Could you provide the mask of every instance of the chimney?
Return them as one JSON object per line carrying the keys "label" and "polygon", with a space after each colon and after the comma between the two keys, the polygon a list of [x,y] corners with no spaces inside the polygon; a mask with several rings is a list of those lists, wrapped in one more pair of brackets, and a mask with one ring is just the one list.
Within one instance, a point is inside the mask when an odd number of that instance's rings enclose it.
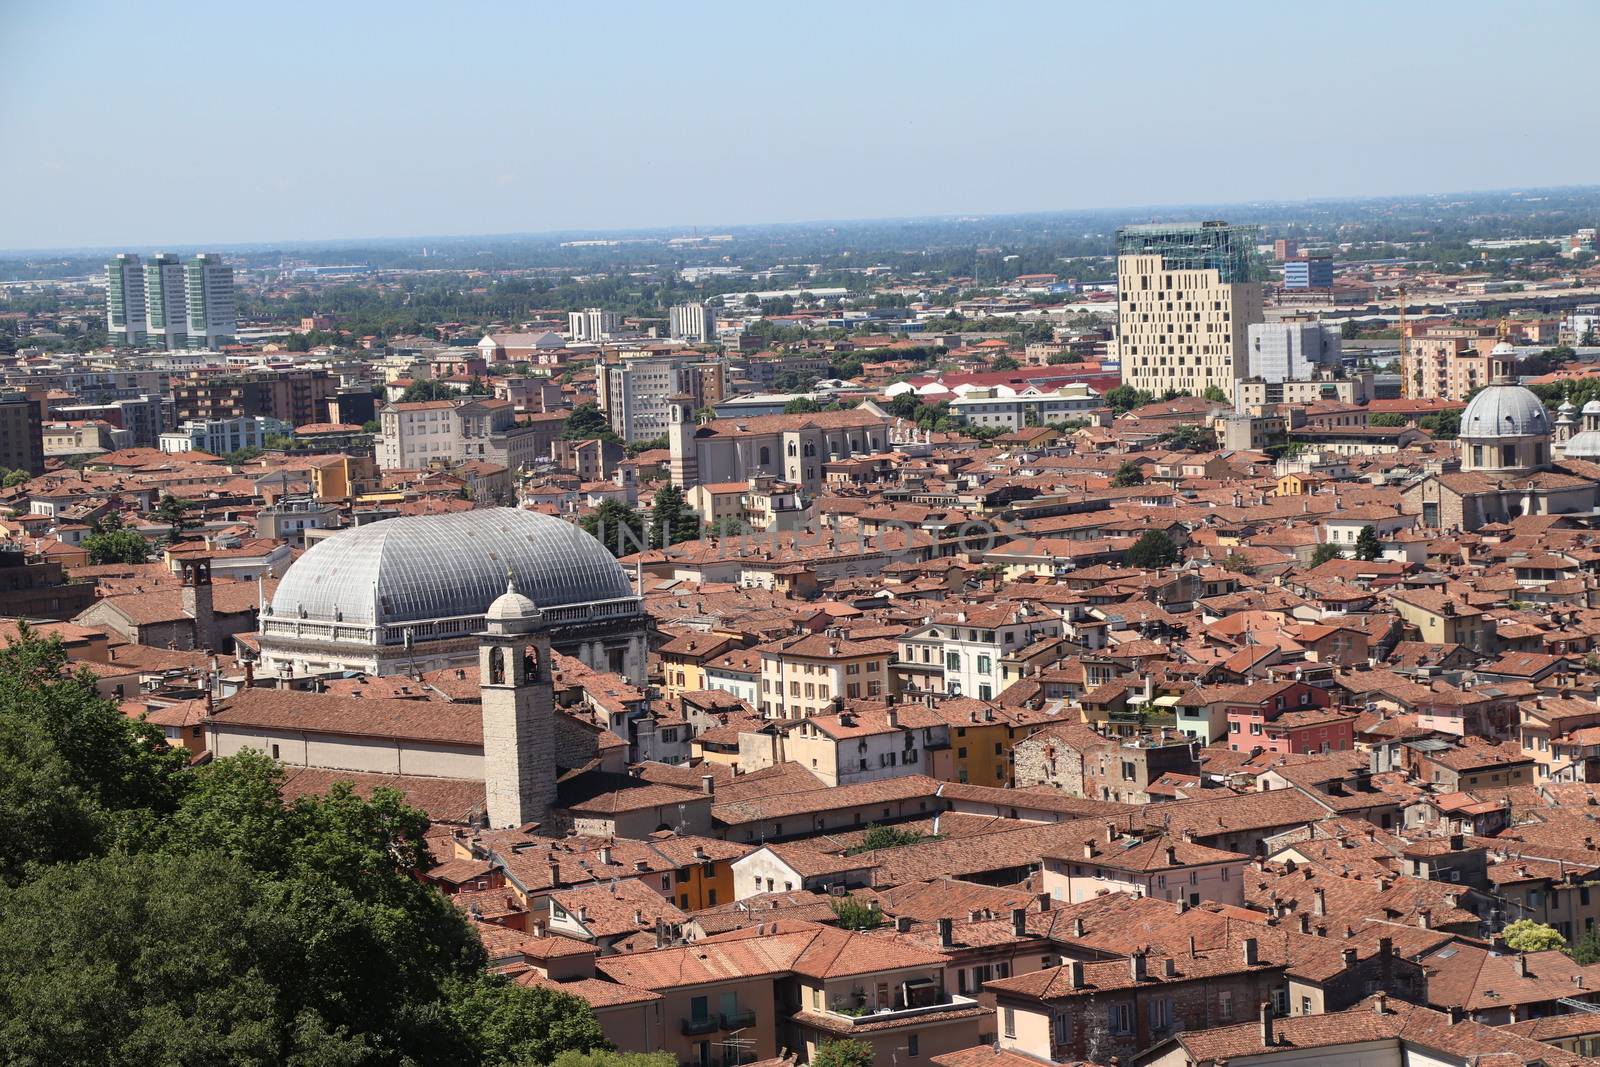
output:
{"label": "chimney", "polygon": [[1085,934],[1085,926],[1082,918],[1078,917],[1073,919],[1073,933],[1075,937],[1082,938]]}
{"label": "chimney", "polygon": [[1177,976],[1176,961],[1171,957],[1166,957],[1163,961],[1163,973],[1164,977],[1173,978]]}
{"label": "chimney", "polygon": [[1572,980],[1575,986],[1579,989],[1584,989],[1584,980],[1583,975],[1580,973],[1572,975]]}
{"label": "chimney", "polygon": [[1273,1047],[1275,1042],[1271,1004],[1263,1000],[1259,1008],[1259,1013],[1262,1044],[1266,1047]]}
{"label": "chimney", "polygon": [[1130,967],[1131,977],[1134,982],[1139,982],[1144,980],[1146,976],[1146,959],[1143,951],[1135,951],[1130,957]]}
{"label": "chimney", "polygon": [[1342,950],[1343,966],[1348,969],[1356,967],[1358,956],[1357,949],[1348,947]]}
{"label": "chimney", "polygon": [[1168,866],[1177,866],[1176,854],[1176,850],[1174,846],[1168,845],[1165,850],[1166,862]]}
{"label": "chimney", "polygon": [[1245,966],[1256,966],[1258,962],[1258,943],[1256,938],[1251,937],[1243,939],[1242,946],[1243,961]]}
{"label": "chimney", "polygon": [[891,706],[887,708],[886,715],[887,724],[889,728],[894,729],[898,727],[898,716],[896,707]]}
{"label": "chimney", "polygon": [[1514,965],[1517,976],[1524,978],[1528,976],[1527,960],[1525,953],[1519,952],[1514,958]]}
{"label": "chimney", "polygon": [[703,794],[709,796],[714,796],[715,788],[715,780],[713,775],[709,774],[701,775],[701,789]]}
{"label": "chimney", "polygon": [[1423,929],[1431,929],[1431,909],[1424,907],[1418,910],[1417,919],[1417,925]]}
{"label": "chimney", "polygon": [[1012,910],[1012,920],[1013,932],[1015,936],[1020,937],[1026,936],[1027,932],[1027,913],[1025,908],[1016,908]]}
{"label": "chimney", "polygon": [[1311,930],[1310,916],[1303,912],[1298,915],[1299,932],[1303,934],[1310,934]]}
{"label": "chimney", "polygon": [[1182,915],[1188,910],[1188,904],[1187,897],[1180,892],[1174,903],[1175,905],[1174,910],[1175,914]]}
{"label": "chimney", "polygon": [[895,918],[895,928],[898,933],[907,933],[911,930],[912,920],[911,916],[902,915]]}
{"label": "chimney", "polygon": [[1096,854],[1095,844],[1091,841],[1085,843],[1083,847],[1083,854],[1085,859],[1093,858]]}
{"label": "chimney", "polygon": [[1373,1001],[1373,1010],[1375,1014],[1383,1015],[1388,1013],[1386,992],[1380,989],[1374,996]]}
{"label": "chimney", "polygon": [[1392,971],[1392,957],[1393,947],[1392,938],[1384,937],[1379,939],[1380,971],[1380,981],[1383,985],[1387,986],[1391,979]]}
{"label": "chimney", "polygon": [[550,882],[552,886],[560,886],[561,880],[559,862],[552,856],[549,861],[549,870]]}
{"label": "chimney", "polygon": [[1075,989],[1084,988],[1084,967],[1082,961],[1073,960],[1066,963],[1069,987]]}
{"label": "chimney", "polygon": [[1111,844],[1117,840],[1117,830],[1115,824],[1108,821],[1105,825],[1106,841]]}
{"label": "chimney", "polygon": [[612,851],[610,845],[604,845],[599,848],[598,853],[600,865],[607,866],[612,865]]}
{"label": "chimney", "polygon": [[634,917],[633,919],[634,925],[639,926],[644,924],[644,919],[642,909],[636,908],[634,912]]}
{"label": "chimney", "polygon": [[1042,892],[1037,895],[1038,909],[1041,913],[1049,912],[1052,907],[1052,900],[1051,895],[1047,892]]}
{"label": "chimney", "polygon": [[953,920],[948,917],[942,917],[937,920],[940,944],[944,947],[950,947],[954,945],[953,932]]}
{"label": "chimney", "polygon": [[1327,913],[1325,891],[1320,885],[1314,891],[1314,901],[1313,914],[1319,917],[1325,916]]}

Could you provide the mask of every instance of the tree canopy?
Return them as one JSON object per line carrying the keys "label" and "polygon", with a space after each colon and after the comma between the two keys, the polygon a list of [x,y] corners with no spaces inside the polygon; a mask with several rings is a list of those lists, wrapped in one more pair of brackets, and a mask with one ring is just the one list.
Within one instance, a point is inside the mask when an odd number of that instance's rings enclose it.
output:
{"label": "tree canopy", "polygon": [[1114,487],[1120,488],[1137,486],[1145,483],[1145,478],[1140,467],[1132,461],[1124,461],[1114,473],[1110,484]]}
{"label": "tree canopy", "polygon": [[607,419],[596,403],[591,401],[575,406],[565,420],[562,432],[563,440],[590,440],[595,439],[618,440]]}
{"label": "tree canopy", "polygon": [[517,986],[484,971],[485,953],[466,915],[411,873],[431,863],[423,842],[428,820],[389,789],[362,798],[347,784],[285,804],[281,797],[282,771],[263,755],[245,752],[190,771],[186,752],[97,695],[94,676],[70,671],[59,639],[43,640],[25,628],[0,654],[0,1046],[16,1064],[280,1063],[304,1065],[548,1064],[565,1051],[591,1052],[609,1047],[586,1003],[558,991]]}
{"label": "tree canopy", "polygon": [[874,1060],[873,1048],[869,1043],[856,1039],[843,1038],[822,1041],[810,1061],[811,1067],[872,1067]]}
{"label": "tree canopy", "polygon": [[1382,546],[1374,527],[1370,526],[1365,526],[1359,531],[1355,545],[1354,555],[1357,559],[1365,561],[1377,560],[1382,553]]}
{"label": "tree canopy", "polygon": [[1153,569],[1174,564],[1180,557],[1179,550],[1171,537],[1162,530],[1151,530],[1144,533],[1127,551],[1128,562],[1133,566],[1143,569]]}
{"label": "tree canopy", "polygon": [[1554,927],[1529,919],[1520,919],[1506,925],[1502,933],[1507,947],[1519,952],[1537,952],[1566,947],[1566,939]]}

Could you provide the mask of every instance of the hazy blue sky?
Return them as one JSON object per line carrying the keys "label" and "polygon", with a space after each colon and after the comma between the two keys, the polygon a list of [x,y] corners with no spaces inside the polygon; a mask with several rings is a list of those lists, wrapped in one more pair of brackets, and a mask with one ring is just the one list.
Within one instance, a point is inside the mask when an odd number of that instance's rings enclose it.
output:
{"label": "hazy blue sky", "polygon": [[692,225],[1362,195],[1600,182],[1600,108],[1589,56],[1600,28],[1600,2],[1078,3],[802,2],[513,3],[325,0],[260,4],[0,0],[0,248],[137,245]]}

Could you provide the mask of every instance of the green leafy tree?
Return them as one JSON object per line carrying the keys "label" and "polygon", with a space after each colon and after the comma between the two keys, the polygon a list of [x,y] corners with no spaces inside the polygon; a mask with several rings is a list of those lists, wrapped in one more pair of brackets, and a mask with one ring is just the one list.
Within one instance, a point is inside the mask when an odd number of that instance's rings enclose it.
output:
{"label": "green leafy tree", "polygon": [[460,395],[457,391],[442,382],[432,379],[422,379],[414,382],[401,393],[400,402],[410,403],[452,399]]}
{"label": "green leafy tree", "polygon": [[182,535],[190,526],[187,514],[188,504],[169,493],[162,497],[152,515],[156,521],[166,524],[170,527],[169,541],[176,542],[182,540]]}
{"label": "green leafy tree", "polygon": [[1568,955],[1578,964],[1586,966],[1600,962],[1600,927],[1590,927],[1574,942],[1568,951]]}
{"label": "green leafy tree", "polygon": [[590,440],[594,439],[617,440],[616,434],[611,429],[605,415],[594,402],[588,402],[574,407],[567,417],[561,434],[564,440]]}
{"label": "green leafy tree", "polygon": [[363,423],[361,428],[364,433],[375,434],[382,433],[381,420],[374,418]]}
{"label": "green leafy tree", "polygon": [[1184,424],[1163,435],[1161,439],[1172,450],[1209,451],[1216,449],[1217,441],[1214,431],[1206,427],[1194,424]]}
{"label": "green leafy tree", "polygon": [[3,488],[12,488],[25,483],[30,480],[31,476],[26,470],[17,469],[9,472],[3,477]]}
{"label": "green leafy tree", "polygon": [[875,1062],[873,1048],[869,1043],[858,1039],[843,1038],[822,1041],[810,1061],[811,1067],[872,1067]]}
{"label": "green leafy tree", "polygon": [[68,671],[66,650],[58,638],[43,639],[21,622],[15,640],[0,651],[0,882],[16,883],[30,862],[49,863],[85,858],[118,841],[136,841],[175,808],[185,781],[186,754],[167,745],[159,730],[124,716],[113,702],[98,697],[94,676]]}
{"label": "green leafy tree", "polygon": [[1343,558],[1342,550],[1336,545],[1325,542],[1317,545],[1313,552],[1310,565],[1314,568],[1333,560]]}
{"label": "green leafy tree", "polygon": [[1159,530],[1151,530],[1142,535],[1127,551],[1128,562],[1133,566],[1143,569],[1153,569],[1171,565],[1180,558],[1179,551],[1174,541],[1166,532]]}
{"label": "green leafy tree", "polygon": [[1119,488],[1130,487],[1144,485],[1146,480],[1140,467],[1132,461],[1124,461],[1118,468],[1111,479],[1111,486]]}
{"label": "green leafy tree", "polygon": [[1536,952],[1562,948],[1566,945],[1566,939],[1554,927],[1529,919],[1521,919],[1508,924],[1502,932],[1505,943],[1510,948],[1519,952]]}
{"label": "green leafy tree", "polygon": [[991,370],[999,372],[1012,371],[1019,369],[1020,365],[1014,357],[1007,353],[1001,355],[992,361],[990,365]]}
{"label": "green leafy tree", "polygon": [[520,987],[502,978],[489,977],[463,983],[453,991],[447,1003],[458,1030],[471,1038],[476,1047],[472,1062],[490,1067],[521,1067],[550,1064],[564,1054],[591,1055],[611,1048],[587,1003],[571,994],[542,986]]}
{"label": "green leafy tree", "polygon": [[1405,426],[1408,421],[1405,415],[1391,412],[1379,412],[1368,416],[1368,425],[1379,427],[1396,427]]}
{"label": "green leafy tree", "polygon": [[750,532],[748,524],[738,517],[730,516],[724,516],[708,526],[709,537],[735,537],[744,535]]}
{"label": "green leafy tree", "polygon": [[1108,407],[1119,414],[1151,402],[1151,394],[1127,385],[1120,385],[1107,391],[1101,398]]}
{"label": "green leafy tree", "polygon": [[1382,546],[1373,527],[1369,525],[1362,528],[1359,533],[1355,545],[1354,553],[1357,560],[1370,561],[1377,560],[1382,553]]}
{"label": "green leafy tree", "polygon": [[824,407],[811,397],[799,396],[791,399],[786,403],[783,409],[783,414],[810,414],[820,412]]}
{"label": "green leafy tree", "polygon": [[1417,420],[1419,428],[1429,431],[1436,439],[1449,440],[1459,437],[1461,410],[1448,410],[1423,416]]}
{"label": "green leafy tree", "polygon": [[83,538],[80,546],[88,552],[90,563],[95,565],[116,564],[135,564],[147,562],[149,554],[149,544],[143,536],[133,530],[117,529],[89,535]]}
{"label": "green leafy tree", "polygon": [[700,516],[687,504],[683,491],[677,486],[667,484],[656,490],[651,510],[651,543],[658,547],[698,539],[701,531]]}
{"label": "green leafy tree", "polygon": [[611,1051],[598,1051],[590,1052],[569,1051],[559,1054],[551,1063],[551,1067],[676,1067],[676,1059],[671,1053],[663,1052],[641,1053],[627,1053]]}
{"label": "green leafy tree", "polygon": [[863,901],[853,896],[829,897],[829,905],[838,923],[842,928],[850,930],[870,930],[882,925],[884,920],[881,910],[876,902]]}
{"label": "green leafy tree", "polygon": [[861,847],[864,851],[898,847],[915,844],[925,839],[924,835],[916,831],[892,826],[872,825],[868,826],[863,836]]}
{"label": "green leafy tree", "polygon": [[[617,500],[604,500],[597,509],[579,519],[579,526],[602,543],[614,556],[625,556],[641,550],[646,544],[645,518],[638,510]],[[660,547],[653,540],[650,547]]]}
{"label": "green leafy tree", "polygon": [[1225,393],[1219,386],[1213,385],[1207,385],[1202,393],[1202,398],[1208,401],[1218,403],[1225,403],[1228,399]]}

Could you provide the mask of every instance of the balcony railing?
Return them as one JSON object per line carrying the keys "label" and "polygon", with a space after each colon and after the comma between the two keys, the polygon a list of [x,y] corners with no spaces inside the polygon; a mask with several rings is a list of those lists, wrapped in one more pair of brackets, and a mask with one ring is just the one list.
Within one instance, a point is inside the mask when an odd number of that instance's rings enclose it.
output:
{"label": "balcony railing", "polygon": [[720,1023],[718,1016],[710,1016],[702,1018],[686,1018],[682,1020],[682,1034],[687,1035],[701,1035],[713,1032],[719,1029]]}
{"label": "balcony railing", "polygon": [[868,1010],[859,1015],[850,1015],[829,1009],[827,1014],[852,1026],[914,1019],[918,1016],[976,1006],[978,1001],[955,993],[943,1000],[929,1004],[889,1010]]}
{"label": "balcony railing", "polygon": [[721,1013],[721,1025],[723,1030],[734,1030],[749,1027],[755,1023],[756,1015],[754,1009],[747,1008],[732,1012]]}

